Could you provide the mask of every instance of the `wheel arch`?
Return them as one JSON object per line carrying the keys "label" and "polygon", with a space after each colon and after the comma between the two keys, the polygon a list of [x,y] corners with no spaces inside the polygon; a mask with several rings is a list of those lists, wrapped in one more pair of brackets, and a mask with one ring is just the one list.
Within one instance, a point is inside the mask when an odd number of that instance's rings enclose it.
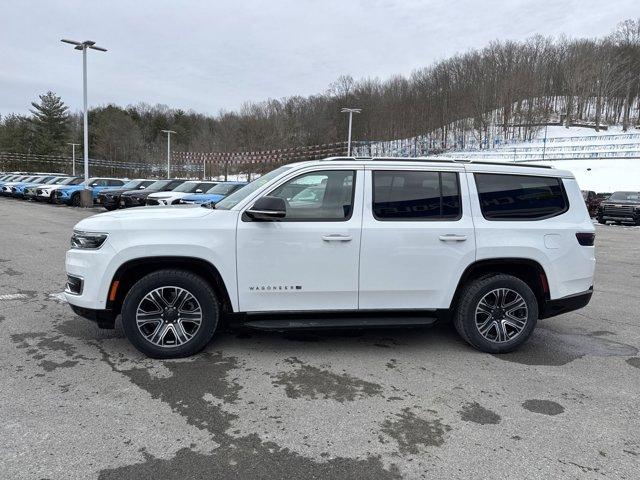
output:
{"label": "wheel arch", "polygon": [[450,310],[453,311],[456,307],[460,295],[464,286],[471,280],[492,274],[507,274],[518,278],[525,282],[533,291],[536,296],[538,303],[539,311],[542,312],[545,301],[550,298],[548,281],[546,272],[540,263],[534,260],[526,258],[508,257],[503,258],[495,258],[479,260],[469,265],[465,270],[461,276],[450,304]]}
{"label": "wheel arch", "polygon": [[[213,288],[221,303],[221,309],[223,313],[232,312],[233,309],[228,290],[218,269],[209,261],[195,257],[171,256],[155,256],[131,259],[119,266],[110,281],[107,296],[106,307],[116,313],[120,312],[126,294],[137,281],[152,272],[168,268],[185,270],[202,277]],[[115,296],[112,296],[115,282],[118,282],[115,288]]]}

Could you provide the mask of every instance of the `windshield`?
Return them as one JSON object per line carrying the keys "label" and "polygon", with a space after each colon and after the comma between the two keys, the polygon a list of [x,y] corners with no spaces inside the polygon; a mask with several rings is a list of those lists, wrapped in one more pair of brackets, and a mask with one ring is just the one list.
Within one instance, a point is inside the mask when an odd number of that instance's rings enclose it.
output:
{"label": "windshield", "polygon": [[147,190],[160,190],[165,187],[174,180],[159,180],[150,184],[146,189]]}
{"label": "windshield", "polygon": [[607,200],[612,201],[621,201],[636,202],[640,202],[640,192],[616,192]]}
{"label": "windshield", "polygon": [[185,182],[171,191],[173,192],[192,193],[198,190],[204,191],[211,186],[211,182]]}
{"label": "windshield", "polygon": [[132,190],[137,188],[144,182],[140,180],[132,180],[127,182],[123,185],[116,188],[120,189],[127,190]]}
{"label": "windshield", "polygon": [[206,193],[209,194],[227,195],[235,189],[240,187],[242,185],[225,183],[220,183],[207,191]]}
{"label": "windshield", "polygon": [[82,182],[82,178],[80,177],[75,178],[71,177],[73,178],[68,178],[64,179],[61,183],[61,185],[76,185]]}
{"label": "windshield", "polygon": [[266,184],[293,167],[289,166],[282,166],[260,177],[242,188],[238,190],[219,202],[215,206],[216,209],[227,210],[232,208],[247,197]]}

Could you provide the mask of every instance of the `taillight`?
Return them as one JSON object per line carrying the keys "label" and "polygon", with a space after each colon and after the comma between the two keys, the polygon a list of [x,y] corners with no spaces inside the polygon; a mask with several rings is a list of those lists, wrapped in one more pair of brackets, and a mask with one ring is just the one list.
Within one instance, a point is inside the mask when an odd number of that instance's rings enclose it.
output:
{"label": "taillight", "polygon": [[595,241],[595,233],[591,232],[579,232],[575,234],[578,241],[578,243],[582,246],[593,246]]}

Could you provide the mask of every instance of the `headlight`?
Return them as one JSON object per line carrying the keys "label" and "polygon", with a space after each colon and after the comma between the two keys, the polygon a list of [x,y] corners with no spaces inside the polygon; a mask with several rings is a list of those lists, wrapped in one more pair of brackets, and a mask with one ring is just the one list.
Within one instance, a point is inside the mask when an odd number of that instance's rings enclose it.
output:
{"label": "headlight", "polygon": [[99,249],[103,244],[109,235],[105,233],[74,231],[71,240],[71,248],[80,249]]}

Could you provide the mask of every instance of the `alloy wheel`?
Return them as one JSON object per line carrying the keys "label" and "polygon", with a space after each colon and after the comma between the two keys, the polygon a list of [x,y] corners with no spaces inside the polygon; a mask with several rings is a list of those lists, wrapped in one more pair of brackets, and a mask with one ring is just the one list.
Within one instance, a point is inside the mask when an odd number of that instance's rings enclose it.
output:
{"label": "alloy wheel", "polygon": [[509,341],[518,336],[524,329],[526,325],[528,317],[528,309],[525,299],[517,292],[508,288],[498,288],[490,291],[481,298],[476,307],[475,314],[475,324],[478,331],[483,337],[492,342],[501,343]]}
{"label": "alloy wheel", "polygon": [[186,289],[175,286],[165,286],[153,290],[145,295],[138,305],[136,312],[136,324],[139,331],[146,340],[159,347],[168,348],[182,346],[191,340],[199,330],[202,323],[202,309],[197,299]]}

